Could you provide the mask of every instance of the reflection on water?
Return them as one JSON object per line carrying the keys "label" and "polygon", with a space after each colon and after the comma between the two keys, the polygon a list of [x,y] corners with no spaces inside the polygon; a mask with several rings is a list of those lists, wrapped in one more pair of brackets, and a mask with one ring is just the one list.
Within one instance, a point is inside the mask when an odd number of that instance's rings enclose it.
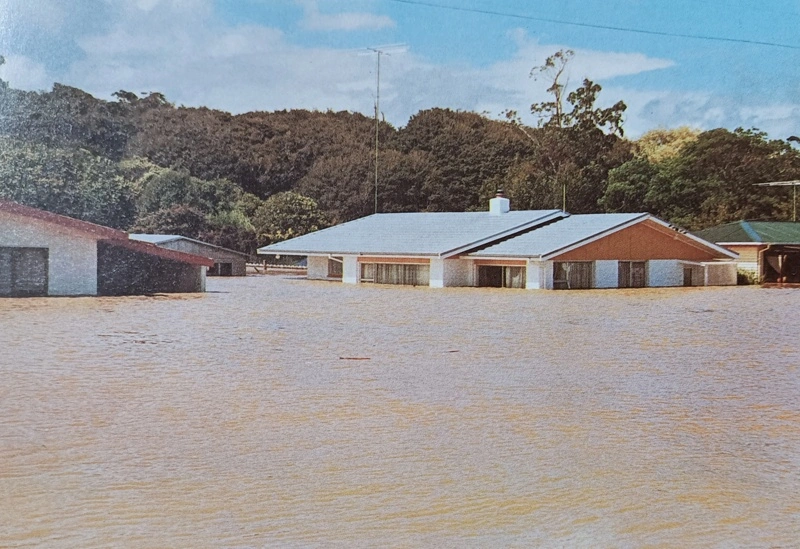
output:
{"label": "reflection on water", "polygon": [[104,298],[0,300],[0,547],[262,547],[713,546],[793,546],[800,531],[800,381],[796,323],[800,291],[745,288],[535,292],[519,290],[359,287],[278,277],[210,280],[207,295]]}

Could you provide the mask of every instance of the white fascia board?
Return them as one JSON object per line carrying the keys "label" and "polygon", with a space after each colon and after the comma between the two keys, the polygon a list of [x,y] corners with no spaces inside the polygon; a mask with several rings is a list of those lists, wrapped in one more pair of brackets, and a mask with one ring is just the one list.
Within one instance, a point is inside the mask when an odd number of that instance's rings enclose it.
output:
{"label": "white fascia board", "polygon": [[476,241],[451,250],[439,253],[439,257],[445,259],[455,256],[473,249],[479,247],[490,244],[495,241],[521,233],[529,229],[534,229],[538,226],[546,222],[559,218],[565,218],[570,215],[560,211],[556,211],[550,214],[522,224]]}
{"label": "white fascia board", "polygon": [[561,248],[541,255],[540,258],[544,260],[548,260],[554,257],[578,248],[606,237],[607,236],[641,222],[649,218],[655,219],[649,214],[643,214],[637,217],[613,227],[600,232],[590,237],[583,239]]}

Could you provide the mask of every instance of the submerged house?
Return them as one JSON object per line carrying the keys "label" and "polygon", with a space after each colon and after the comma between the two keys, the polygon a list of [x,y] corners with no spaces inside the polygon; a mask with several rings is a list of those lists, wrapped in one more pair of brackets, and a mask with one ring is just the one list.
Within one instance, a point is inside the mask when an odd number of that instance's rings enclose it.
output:
{"label": "submerged house", "polygon": [[131,239],[150,243],[165,248],[211,258],[215,263],[207,272],[207,276],[246,276],[247,254],[205,242],[179,235],[143,234],[133,233],[129,235]]}
{"label": "submerged house", "polygon": [[376,214],[258,249],[259,254],[303,255],[308,257],[308,279],[339,279],[346,283],[372,283],[422,285],[431,287],[464,286],[554,289],[727,285],[736,284],[735,253],[672,226],[646,213],[573,215],[557,210],[510,211],[509,200],[500,195],[490,201],[490,212]]}
{"label": "submerged house", "polygon": [[738,254],[738,269],[749,273],[762,282],[777,282],[800,283],[800,222],[738,221],[695,232],[699,237],[717,244]]}
{"label": "submerged house", "polygon": [[154,245],[129,239],[126,232],[6,201],[0,200],[0,296],[128,295],[169,292],[199,292],[205,290],[206,269],[213,266],[213,261],[208,258],[158,247]]}

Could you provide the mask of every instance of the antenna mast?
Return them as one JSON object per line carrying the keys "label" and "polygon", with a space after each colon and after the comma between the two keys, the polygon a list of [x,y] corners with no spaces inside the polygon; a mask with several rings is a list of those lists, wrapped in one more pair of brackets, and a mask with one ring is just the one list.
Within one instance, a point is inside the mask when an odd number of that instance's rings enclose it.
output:
{"label": "antenna mast", "polygon": [[374,176],[374,213],[378,213],[378,190],[379,168],[379,147],[380,105],[380,77],[381,55],[390,55],[390,53],[400,53],[406,50],[406,44],[393,44],[391,45],[372,47],[367,47],[368,52],[376,53],[376,98],[374,107],[375,111],[375,142],[374,161],[375,165]]}

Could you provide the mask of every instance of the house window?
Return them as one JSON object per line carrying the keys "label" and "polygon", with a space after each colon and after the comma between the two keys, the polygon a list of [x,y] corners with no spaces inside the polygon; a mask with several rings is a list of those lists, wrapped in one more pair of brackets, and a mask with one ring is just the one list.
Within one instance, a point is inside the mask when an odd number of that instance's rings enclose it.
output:
{"label": "house window", "polygon": [[372,282],[382,284],[411,285],[429,285],[430,279],[430,270],[428,265],[406,264],[372,263],[365,263],[361,265],[361,282]]}
{"label": "house window", "polygon": [[343,275],[343,259],[340,257],[332,257],[328,259],[327,276],[330,278],[342,279]]}
{"label": "house window", "polygon": [[522,288],[525,288],[525,267],[517,266],[502,266],[482,265],[478,267],[478,287],[485,287]]}
{"label": "house window", "polygon": [[48,292],[48,271],[49,253],[47,248],[0,247],[0,296],[24,297],[29,296],[46,296]]}
{"label": "house window", "polygon": [[554,262],[553,267],[553,285],[554,289],[588,289],[593,287],[593,262]]}
{"label": "house window", "polygon": [[646,286],[646,262],[619,261],[618,266],[618,287],[623,288],[641,288]]}

